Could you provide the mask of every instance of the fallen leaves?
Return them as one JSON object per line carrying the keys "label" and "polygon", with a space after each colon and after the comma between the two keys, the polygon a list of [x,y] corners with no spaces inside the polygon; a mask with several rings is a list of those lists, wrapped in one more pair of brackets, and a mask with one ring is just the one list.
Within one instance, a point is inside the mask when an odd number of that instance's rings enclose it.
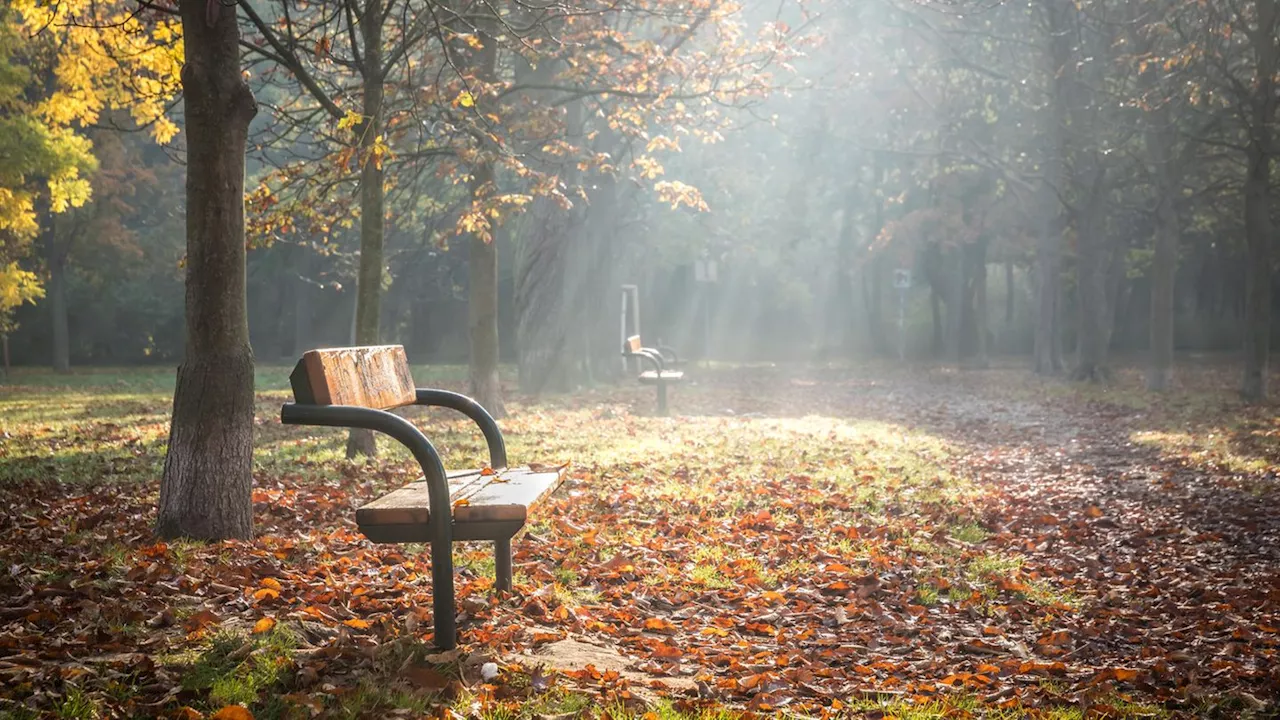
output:
{"label": "fallen leaves", "polygon": [[[621,703],[636,701],[635,677],[594,668],[542,674],[523,687],[517,666],[485,678],[475,663],[459,677],[446,668],[581,636],[619,649],[644,678],[692,680],[697,689],[657,691],[677,703],[712,703],[765,712],[782,708],[814,717],[886,698],[924,708],[962,694],[1002,708],[1078,707],[1111,713],[1117,692],[1175,711],[1210,693],[1271,699],[1280,687],[1280,583],[1267,547],[1280,537],[1266,496],[1226,495],[1187,471],[1124,445],[1120,416],[1093,417],[1062,406],[994,402],[964,385],[941,387],[899,374],[892,403],[866,378],[833,373],[810,376],[784,400],[760,392],[760,375],[718,377],[681,397],[700,414],[671,424],[598,406],[631,402],[629,393],[568,400],[542,412],[516,412],[506,421],[513,458],[536,452],[516,443],[538,441],[545,457],[574,457],[574,479],[530,520],[529,533],[515,542],[517,585],[512,595],[491,593],[491,550],[457,547],[460,653],[430,663],[386,659],[432,638],[430,562],[410,547],[370,545],[353,527],[350,508],[417,476],[411,461],[392,458],[365,465],[292,459],[264,466],[253,490],[258,538],[246,543],[154,543],[148,536],[155,488],[31,482],[0,486],[8,506],[0,583],[0,685],[27,700],[73,679],[101,699],[123,677],[137,686],[134,706],[102,699],[118,715],[150,715],[143,703],[160,703],[186,719],[261,709],[211,703],[209,687],[183,687],[192,667],[167,659],[226,641],[221,659],[253,668],[270,644],[289,642],[278,683],[256,691],[260,699],[276,693],[302,716],[330,712],[362,682],[447,694],[465,679],[486,703],[518,702],[555,684]],[[483,455],[469,427],[439,423],[427,427],[434,440]],[[267,423],[260,443],[313,448],[322,440]],[[19,443],[46,442],[53,432],[21,435]],[[259,412],[272,413],[279,398],[266,397]]]}

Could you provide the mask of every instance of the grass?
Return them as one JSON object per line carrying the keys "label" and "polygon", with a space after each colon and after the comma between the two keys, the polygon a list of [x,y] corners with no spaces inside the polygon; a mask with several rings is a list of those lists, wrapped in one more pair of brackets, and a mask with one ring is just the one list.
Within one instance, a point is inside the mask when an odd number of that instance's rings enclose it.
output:
{"label": "grass", "polygon": [[270,699],[284,682],[292,665],[291,655],[298,645],[298,637],[283,625],[278,625],[268,633],[250,636],[237,632],[220,631],[213,636],[204,650],[197,655],[182,675],[181,684],[186,690],[207,691],[207,704],[210,709],[236,704],[251,706]]}

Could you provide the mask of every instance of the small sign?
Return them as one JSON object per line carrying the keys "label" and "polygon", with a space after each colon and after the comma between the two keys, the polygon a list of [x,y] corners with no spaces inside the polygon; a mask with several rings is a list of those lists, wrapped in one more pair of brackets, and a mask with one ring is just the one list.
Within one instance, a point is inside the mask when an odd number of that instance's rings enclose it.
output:
{"label": "small sign", "polygon": [[894,279],[893,283],[895,288],[900,289],[907,289],[911,287],[911,271],[908,269],[894,269]]}
{"label": "small sign", "polygon": [[697,259],[695,262],[695,282],[702,282],[713,283],[717,282],[717,264],[715,260],[707,259]]}

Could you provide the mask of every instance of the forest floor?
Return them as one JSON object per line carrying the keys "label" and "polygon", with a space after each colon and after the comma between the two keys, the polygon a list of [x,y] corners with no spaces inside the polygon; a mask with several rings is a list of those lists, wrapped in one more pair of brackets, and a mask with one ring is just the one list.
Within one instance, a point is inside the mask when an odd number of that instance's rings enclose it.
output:
{"label": "forest floor", "polygon": [[[430,575],[423,547],[369,544],[354,528],[354,507],[418,475],[410,457],[384,439],[376,461],[346,462],[342,432],[280,425],[288,368],[258,370],[253,541],[161,544],[152,537],[172,385],[171,370],[80,371],[67,377],[18,371],[0,391],[0,718],[180,717],[261,718],[452,716],[493,720],[735,717],[745,713],[884,718],[1280,717],[1280,423],[1275,406],[1245,407],[1234,399],[1235,370],[1207,361],[1181,368],[1177,392],[1157,398],[1142,392],[1136,371],[1122,369],[1106,389],[1039,379],[1012,363],[993,370],[962,372],[934,367],[767,365],[690,369],[693,382],[672,391],[673,418],[653,417],[653,392],[631,384],[536,400],[515,396],[503,425],[512,462],[571,463],[570,478],[515,543],[515,593],[494,592],[491,551],[477,544],[457,545],[460,650],[437,654],[431,646]],[[483,439],[463,421],[440,411],[409,410],[451,466],[481,463]],[[421,369],[418,383],[461,389],[461,369]],[[497,677],[481,677],[487,662],[498,664]]]}

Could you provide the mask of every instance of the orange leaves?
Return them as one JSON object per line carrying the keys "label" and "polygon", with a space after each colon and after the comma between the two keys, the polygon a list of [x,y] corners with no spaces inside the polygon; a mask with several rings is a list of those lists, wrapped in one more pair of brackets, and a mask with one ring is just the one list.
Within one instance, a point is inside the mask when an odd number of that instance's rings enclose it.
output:
{"label": "orange leaves", "polygon": [[662,618],[655,617],[645,618],[643,625],[644,629],[657,632],[673,633],[677,630],[676,626],[669,621]]}
{"label": "orange leaves", "polygon": [[349,627],[357,629],[366,629],[370,628],[370,623],[362,619],[356,618],[352,618],[343,621],[343,624]]}
{"label": "orange leaves", "polygon": [[183,623],[183,627],[189,632],[199,632],[203,630],[208,626],[220,622],[219,616],[209,609],[204,609],[187,618]]}
{"label": "orange leaves", "polygon": [[210,720],[254,720],[254,716],[245,707],[238,705],[230,705],[220,709],[210,717]]}
{"label": "orange leaves", "polygon": [[276,622],[273,618],[265,617],[258,620],[254,625],[252,631],[255,634],[260,634],[268,632],[275,626]]}

